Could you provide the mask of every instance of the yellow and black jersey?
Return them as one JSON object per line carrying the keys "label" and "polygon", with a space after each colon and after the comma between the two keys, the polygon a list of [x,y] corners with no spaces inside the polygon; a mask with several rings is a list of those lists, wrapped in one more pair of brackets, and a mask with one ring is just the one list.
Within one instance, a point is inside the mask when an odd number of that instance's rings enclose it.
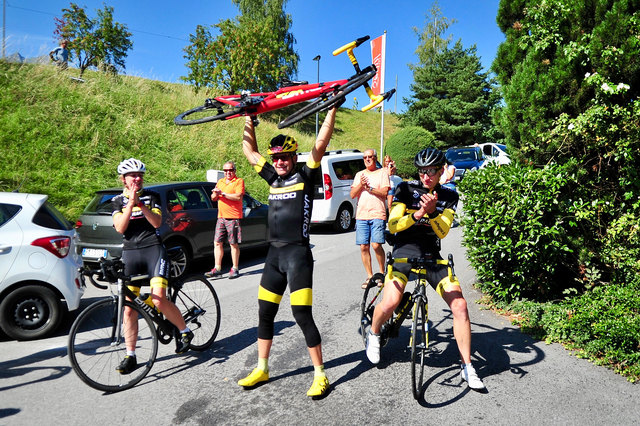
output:
{"label": "yellow and black jersey", "polygon": [[319,173],[319,164],[315,164],[310,160],[298,170],[294,170],[288,175],[284,177],[279,176],[272,165],[268,163],[263,157],[254,167],[261,177],[270,185],[268,222],[269,232],[268,241],[272,243],[281,243],[309,245],[309,232],[313,202],[314,182],[315,173]]}
{"label": "yellow and black jersey", "polygon": [[[140,208],[136,206],[133,208],[129,224],[123,235],[123,249],[132,249],[148,247],[162,243],[154,228],[145,217]],[[143,189],[139,194],[139,199],[148,209],[157,214],[161,215],[160,199],[158,193]],[[112,217],[123,213],[123,210],[127,205],[130,199],[123,194],[116,195],[112,200]]]}
{"label": "yellow and black jersey", "polygon": [[440,249],[440,239],[445,237],[451,226],[459,198],[457,192],[437,184],[433,191],[437,194],[438,200],[435,212],[416,221],[413,215],[420,207],[420,197],[424,194],[430,192],[418,180],[401,182],[397,187],[389,218],[389,228],[391,232],[396,234],[395,245],[408,244],[417,244],[424,252],[439,253]]}

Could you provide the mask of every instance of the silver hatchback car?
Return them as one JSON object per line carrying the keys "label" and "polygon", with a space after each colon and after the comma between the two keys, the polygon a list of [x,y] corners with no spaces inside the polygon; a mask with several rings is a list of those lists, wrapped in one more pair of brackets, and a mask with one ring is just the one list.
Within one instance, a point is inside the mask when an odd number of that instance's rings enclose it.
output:
{"label": "silver hatchback car", "polygon": [[48,195],[1,192],[0,197],[0,328],[11,338],[22,340],[41,338],[53,332],[60,324],[66,310],[70,311],[78,308],[84,291],[78,271],[82,264],[80,257],[76,252],[76,242],[77,236],[72,224],[47,201]]}

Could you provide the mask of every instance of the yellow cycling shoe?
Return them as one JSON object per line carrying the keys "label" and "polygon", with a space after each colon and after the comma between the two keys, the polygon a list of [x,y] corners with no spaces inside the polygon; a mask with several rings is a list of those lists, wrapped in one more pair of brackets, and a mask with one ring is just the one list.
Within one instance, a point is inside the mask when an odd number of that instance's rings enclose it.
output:
{"label": "yellow cycling shoe", "polygon": [[307,393],[307,396],[312,397],[320,397],[326,394],[329,389],[329,382],[327,378],[328,377],[316,376],[311,387],[310,388]]}
{"label": "yellow cycling shoe", "polygon": [[269,376],[268,372],[266,372],[256,367],[248,376],[238,381],[238,385],[245,387],[252,387],[258,384],[269,380]]}

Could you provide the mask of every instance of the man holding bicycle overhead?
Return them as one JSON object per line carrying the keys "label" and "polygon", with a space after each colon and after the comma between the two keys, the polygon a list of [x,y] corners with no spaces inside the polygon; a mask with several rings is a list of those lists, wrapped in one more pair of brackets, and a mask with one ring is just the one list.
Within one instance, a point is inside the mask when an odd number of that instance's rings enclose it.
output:
{"label": "man holding bicycle overhead", "polygon": [[[396,235],[392,254],[393,258],[407,258],[428,257],[440,259],[440,240],[446,236],[453,222],[453,218],[458,200],[457,192],[441,186],[439,180],[444,171],[446,159],[442,152],[433,148],[426,148],[416,154],[414,161],[419,173],[419,180],[400,183],[397,188],[389,219],[389,230]],[[443,298],[450,308],[453,315],[453,329],[462,362],[461,369],[461,378],[467,382],[470,388],[478,390],[484,389],[484,385],[471,364],[471,330],[467,304],[458,281],[448,266],[439,264],[428,268],[427,277],[428,282]],[[367,339],[366,354],[371,363],[378,364],[380,360],[380,332],[382,325],[389,319],[400,302],[410,273],[411,264],[395,262],[393,266],[392,275],[386,275],[382,302],[377,305],[374,311],[371,328]]]}
{"label": "man holding bicycle overhead", "polygon": [[268,164],[258,150],[252,117],[246,117],[243,140],[243,151],[249,162],[259,174],[270,186],[268,224],[270,245],[258,291],[259,320],[258,327],[258,366],[246,377],[238,381],[239,386],[250,388],[269,379],[268,361],[274,333],[274,320],[288,283],[290,292],[290,301],[294,318],[302,330],[314,368],[314,380],[306,395],[315,398],[324,396],[329,389],[329,382],[324,371],[320,335],[312,315],[312,283],[313,259],[309,243],[309,235],[314,187],[314,177],[319,171],[320,162],[332,135],[337,107],[333,107],[327,114],[308,161],[297,172],[296,167],[297,142],[291,136],[279,135],[271,140],[268,152],[274,164]]}
{"label": "man holding bicycle overhead", "polygon": [[[173,324],[180,330],[181,335],[178,341],[176,353],[181,353],[187,350],[194,335],[187,326],[178,308],[166,296],[168,282],[169,264],[166,252],[155,229],[161,226],[162,220],[159,195],[154,192],[143,189],[143,180],[146,166],[134,157],[121,162],[116,169],[124,186],[123,193],[112,199],[112,216],[115,230],[123,235],[123,246],[122,257],[125,275],[146,274],[150,276],[151,298],[156,307]],[[135,351],[138,334],[138,320],[136,311],[125,306],[124,317],[124,332],[127,354],[116,368],[121,374],[130,374],[137,366]],[[140,296],[140,286],[129,286],[130,290]]]}

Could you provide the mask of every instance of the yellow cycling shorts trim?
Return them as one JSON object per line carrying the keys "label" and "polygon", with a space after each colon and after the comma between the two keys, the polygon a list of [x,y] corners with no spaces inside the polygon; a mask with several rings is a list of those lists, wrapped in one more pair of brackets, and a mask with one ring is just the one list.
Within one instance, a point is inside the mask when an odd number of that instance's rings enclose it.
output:
{"label": "yellow cycling shorts trim", "polygon": [[279,295],[266,289],[261,286],[259,286],[259,290],[258,299],[261,300],[277,304],[280,304],[283,295]]}
{"label": "yellow cycling shorts trim", "polygon": [[164,278],[160,277],[155,277],[150,280],[150,284],[151,288],[162,288],[166,289],[168,286],[168,280]]}
{"label": "yellow cycling shorts trim", "polygon": [[390,284],[393,280],[397,281],[400,285],[405,286],[407,285],[408,279],[405,275],[397,271],[392,271],[386,275],[385,280],[385,285]]}
{"label": "yellow cycling shorts trim", "polygon": [[137,286],[132,286],[131,285],[127,286],[127,288],[134,293],[136,297],[140,296],[141,292],[141,288]]}
{"label": "yellow cycling shorts trim", "polygon": [[302,306],[312,306],[312,288],[304,288],[293,292],[290,296],[290,301],[291,305]]}
{"label": "yellow cycling shorts trim", "polygon": [[451,277],[451,271],[449,267],[449,275],[441,280],[438,284],[435,289],[438,294],[442,297],[444,294],[444,292],[448,292],[454,290],[454,288],[460,289],[460,284],[456,276]]}

